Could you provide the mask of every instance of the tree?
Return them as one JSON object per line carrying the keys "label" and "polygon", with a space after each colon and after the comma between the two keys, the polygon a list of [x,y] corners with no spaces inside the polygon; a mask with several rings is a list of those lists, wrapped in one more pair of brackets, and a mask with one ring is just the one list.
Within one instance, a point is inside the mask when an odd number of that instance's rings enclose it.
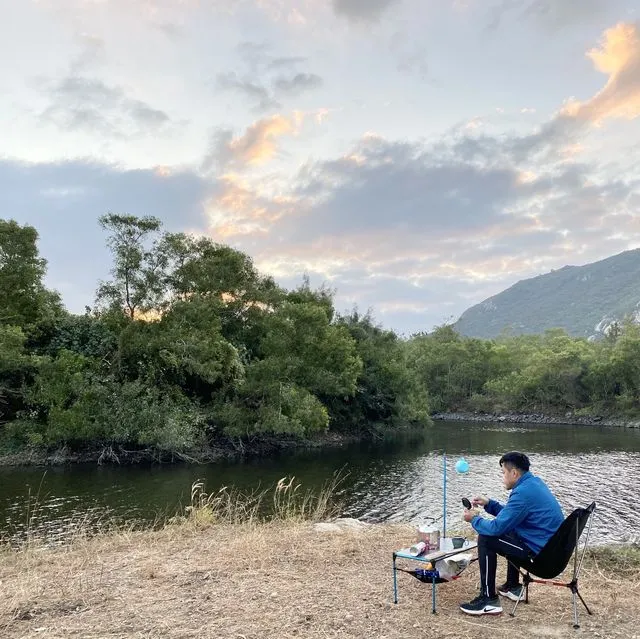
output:
{"label": "tree", "polygon": [[117,365],[119,377],[124,380],[142,380],[149,385],[161,388],[176,387],[187,396],[206,403],[210,401],[213,393],[224,392],[241,382],[244,372],[236,348],[221,336],[220,322],[217,316],[219,301],[195,297],[182,302],[177,302],[156,322],[132,321],[121,333],[118,352]]}
{"label": "tree", "polygon": [[20,327],[0,324],[0,423],[14,419],[24,406],[24,395],[25,387],[37,369],[38,358],[25,351],[26,336]]}
{"label": "tree", "polygon": [[213,410],[214,421],[222,426],[223,432],[232,436],[249,438],[257,434],[272,433],[287,433],[301,436],[328,429],[329,417],[325,403],[328,398],[350,396],[354,394],[358,377],[362,369],[362,363],[356,351],[355,344],[346,327],[330,324],[326,306],[310,302],[293,303],[286,302],[265,317],[266,331],[258,349],[260,356],[245,365],[246,378],[233,396],[217,403]]}
{"label": "tree", "polygon": [[101,227],[111,233],[106,243],[113,253],[114,265],[112,271],[113,280],[109,282],[101,282],[96,295],[97,303],[124,310],[130,319],[134,319],[137,314],[143,314],[156,310],[164,291],[164,275],[165,259],[164,254],[160,251],[145,248],[145,244],[161,227],[161,223],[157,218],[149,216],[141,218],[128,215],[120,215],[111,213],[100,217],[99,222]]}
{"label": "tree", "polygon": [[427,390],[408,362],[409,348],[394,332],[375,325],[370,315],[361,316],[355,311],[350,315],[339,318],[338,324],[346,327],[355,342],[358,354],[363,364],[354,396],[338,396],[324,398],[333,419],[334,428],[347,431],[364,431],[382,427],[388,429],[417,423],[422,424],[430,423]]}
{"label": "tree", "polygon": [[331,324],[325,306],[312,303],[302,303],[296,304],[287,302],[269,317],[269,330],[262,346],[263,358],[259,364],[266,371],[283,381],[292,382],[307,389],[312,393],[323,396],[342,396],[354,394],[358,377],[362,369],[362,362],[356,351],[355,343],[345,326]]}
{"label": "tree", "polygon": [[626,321],[623,328],[622,333],[615,343],[611,353],[610,364],[614,378],[618,384],[618,396],[615,401],[618,407],[626,411],[637,411],[640,407],[640,327],[630,321]]}
{"label": "tree", "polygon": [[46,270],[46,260],[40,257],[37,246],[38,234],[35,228],[26,225],[22,226],[12,220],[8,221],[0,219],[0,324],[9,324],[29,329],[48,314],[59,312],[61,308],[59,296],[44,287],[43,280]]}
{"label": "tree", "polygon": [[244,354],[246,361],[256,357],[259,343],[265,336],[265,316],[281,303],[285,295],[271,277],[264,277],[258,272],[249,256],[228,246],[215,243],[208,238],[196,238],[180,233],[164,235],[157,249],[164,255],[167,266],[167,275],[166,279],[169,304],[175,301],[183,301],[196,296],[219,301],[215,311],[220,320],[220,328],[223,336]]}
{"label": "tree", "polygon": [[201,411],[176,388],[159,387],[149,384],[147,380],[119,381],[97,374],[95,362],[82,356],[62,349],[56,358],[45,358],[27,396],[27,409],[22,419],[12,423],[10,430],[13,436],[29,444],[47,447],[64,446],[83,447],[89,445],[108,448],[123,446],[150,447],[160,452],[177,453],[204,444],[204,423]]}

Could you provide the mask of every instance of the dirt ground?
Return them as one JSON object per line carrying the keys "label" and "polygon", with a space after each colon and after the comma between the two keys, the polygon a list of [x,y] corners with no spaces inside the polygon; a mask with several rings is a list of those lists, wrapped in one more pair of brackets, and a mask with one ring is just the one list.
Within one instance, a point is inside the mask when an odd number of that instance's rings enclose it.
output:
{"label": "dirt ground", "polygon": [[211,526],[175,525],[156,532],[116,533],[74,543],[58,550],[0,551],[0,635],[3,639],[34,638],[228,638],[339,638],[510,637],[611,637],[640,638],[640,565],[626,564],[614,575],[606,553],[587,559],[580,588],[595,615],[590,617],[580,610],[581,629],[573,630],[570,592],[566,589],[532,585],[530,605],[521,605],[514,619],[506,613],[498,617],[474,618],[459,613],[458,604],[475,596],[478,582],[477,562],[472,565],[458,581],[438,587],[438,615],[430,614],[431,588],[406,574],[398,574],[400,603],[393,605],[391,551],[414,542],[412,528],[382,525],[340,532],[317,532],[310,523],[249,526]]}

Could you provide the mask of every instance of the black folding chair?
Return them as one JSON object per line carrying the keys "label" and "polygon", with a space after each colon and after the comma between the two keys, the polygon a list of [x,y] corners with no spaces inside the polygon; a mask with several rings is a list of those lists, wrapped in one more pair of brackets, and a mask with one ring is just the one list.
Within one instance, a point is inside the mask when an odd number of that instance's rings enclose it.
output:
{"label": "black folding chair", "polygon": [[[592,614],[578,590],[578,578],[587,547],[592,523],[591,515],[596,510],[596,503],[594,502],[586,508],[577,508],[568,516],[547,543],[533,559],[527,560],[521,560],[511,557],[507,558],[519,571],[523,579],[523,587],[511,613],[512,618],[524,594],[524,602],[528,603],[529,587],[530,583],[536,583],[566,587],[571,590],[573,600],[574,628],[579,628],[577,606],[577,597],[582,602],[588,614]],[[553,579],[562,573],[569,564],[572,554],[574,558],[573,572],[571,581],[567,582],[554,581]],[[588,526],[586,538],[581,555],[579,551],[579,539],[588,521]],[[541,579],[532,578],[532,574]]]}

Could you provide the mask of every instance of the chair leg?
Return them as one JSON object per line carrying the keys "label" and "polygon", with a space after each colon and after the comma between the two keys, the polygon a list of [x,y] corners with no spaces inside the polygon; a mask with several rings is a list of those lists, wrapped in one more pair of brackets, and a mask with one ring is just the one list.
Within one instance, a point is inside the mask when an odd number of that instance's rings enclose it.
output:
{"label": "chair leg", "polygon": [[529,603],[529,586],[532,580],[530,573],[524,573],[520,572],[523,578],[523,585],[521,589],[519,597],[514,606],[510,616],[514,617],[517,608],[520,602],[523,601],[523,594],[524,596],[524,603]]}
{"label": "chair leg", "polygon": [[529,583],[527,579],[528,575],[524,575],[524,582],[517,600],[510,614],[511,617],[515,617],[515,613],[517,608],[523,597],[523,594],[525,594],[525,602],[528,603],[528,587]]}
{"label": "chair leg", "polygon": [[572,592],[573,609],[574,619],[573,629],[577,629],[580,627],[578,622],[577,603],[576,591],[574,589]]}
{"label": "chair leg", "polygon": [[578,621],[577,604],[578,597],[590,616],[592,613],[578,590],[578,580],[582,565],[588,545],[589,538],[593,521],[593,517],[589,517],[589,522],[585,542],[579,558],[579,531],[576,524],[576,540],[574,554],[574,560],[573,579],[568,585],[572,593],[572,598],[574,618],[573,629],[581,628]]}
{"label": "chair leg", "polygon": [[576,594],[582,603],[586,610],[589,615],[592,615],[592,613],[581,595],[576,586]]}
{"label": "chair leg", "polygon": [[[523,600],[523,593],[524,595],[524,603],[529,603],[529,584],[531,583],[531,579],[530,574],[522,571],[519,567],[514,564],[511,564],[517,568],[519,573],[523,579],[523,586],[521,590],[520,594],[510,614],[511,617],[514,617],[517,608],[519,603]],[[508,559],[509,563],[511,563]]]}
{"label": "chair leg", "polygon": [[511,617],[515,617],[515,613],[518,606],[518,605],[522,599],[522,598],[524,591],[524,587],[521,591],[519,596],[510,614]]}

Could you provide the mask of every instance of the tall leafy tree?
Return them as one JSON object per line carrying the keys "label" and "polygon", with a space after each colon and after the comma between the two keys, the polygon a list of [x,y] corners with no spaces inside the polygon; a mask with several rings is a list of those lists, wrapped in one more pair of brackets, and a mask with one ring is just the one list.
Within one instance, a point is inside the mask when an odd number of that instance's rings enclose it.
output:
{"label": "tall leafy tree", "polygon": [[23,327],[32,327],[49,314],[59,312],[61,307],[58,295],[46,289],[43,283],[43,279],[46,272],[46,260],[40,257],[37,246],[38,234],[35,228],[27,225],[21,227],[16,221],[0,219],[0,324],[9,324]]}
{"label": "tall leafy tree", "polygon": [[38,358],[27,352],[25,348],[26,337],[20,327],[0,324],[0,423],[14,419],[18,413],[24,406],[24,396],[25,388],[37,369]]}
{"label": "tall leafy tree", "polygon": [[107,244],[112,251],[114,263],[111,273],[114,278],[108,282],[101,282],[96,295],[98,303],[109,308],[122,309],[132,320],[138,315],[143,315],[156,310],[164,292],[164,270],[166,263],[164,254],[150,245],[162,226],[160,220],[152,216],[141,217],[110,213],[99,218],[100,226],[109,233]]}
{"label": "tall leafy tree", "polygon": [[259,343],[264,336],[265,326],[265,315],[271,312],[284,298],[284,294],[271,277],[266,277],[258,272],[249,256],[233,248],[213,242],[208,238],[196,238],[180,233],[164,234],[158,247],[167,265],[166,283],[170,301],[190,299],[197,296],[219,302],[216,308],[222,334],[229,341],[249,360],[256,356]]}
{"label": "tall leafy tree", "polygon": [[375,325],[369,313],[361,317],[356,311],[339,319],[339,324],[346,327],[355,342],[358,354],[363,363],[362,371],[358,378],[355,394],[351,396],[337,396],[325,399],[334,420],[336,430],[364,431],[374,429],[388,429],[416,423],[425,424],[429,422],[429,406],[427,392],[424,382],[411,367],[406,343],[397,336],[394,332]]}

